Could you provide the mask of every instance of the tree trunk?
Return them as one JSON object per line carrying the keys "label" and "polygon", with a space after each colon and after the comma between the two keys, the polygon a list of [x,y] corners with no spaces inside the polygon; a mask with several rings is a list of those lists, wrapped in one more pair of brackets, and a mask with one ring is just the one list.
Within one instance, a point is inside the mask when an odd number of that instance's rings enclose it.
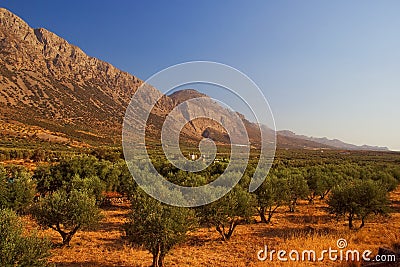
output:
{"label": "tree trunk", "polygon": [[[156,248],[153,252],[153,260],[152,267],[162,267],[163,265],[163,260],[161,256],[161,254],[160,243],[159,245],[158,243]],[[160,264],[161,262],[161,266]]]}
{"label": "tree trunk", "polygon": [[308,198],[309,204],[314,204],[314,200],[316,196],[315,192],[312,192]]}
{"label": "tree trunk", "polygon": [[365,223],[365,217],[363,217],[362,216],[361,221],[360,229],[364,227]]}
{"label": "tree trunk", "polygon": [[164,265],[164,258],[165,256],[164,255],[160,255],[159,259],[159,263],[158,267],[163,267]]}
{"label": "tree trunk", "polygon": [[68,247],[70,246],[70,242],[73,236],[71,233],[66,233],[63,237],[63,246],[67,246]]}
{"label": "tree trunk", "polygon": [[225,240],[226,242],[226,237],[223,225],[222,224],[222,229],[221,226],[218,224],[216,227],[217,232],[220,234],[224,242]]}
{"label": "tree trunk", "polygon": [[68,232],[63,231],[61,228],[59,224],[57,224],[56,227],[56,229],[60,234],[63,240],[62,244],[63,248],[65,246],[69,247],[70,246],[70,242],[75,233],[77,232],[80,227],[79,225],[75,227],[72,231]]}
{"label": "tree trunk", "polygon": [[261,222],[265,223],[269,223],[268,222],[265,215],[265,207],[260,207],[259,212],[260,217],[261,221]]}
{"label": "tree trunk", "polygon": [[230,224],[230,227],[228,233],[226,234],[226,238],[228,241],[231,237],[235,229],[238,224],[238,222],[234,220],[234,222],[233,220]]}
{"label": "tree trunk", "polygon": [[349,229],[353,229],[353,216],[351,213],[348,218],[349,222]]}
{"label": "tree trunk", "polygon": [[67,238],[67,233],[66,233],[62,231],[57,231],[59,232],[61,236],[63,241],[62,242],[62,246],[66,246],[67,244],[67,240],[66,242]]}
{"label": "tree trunk", "polygon": [[330,191],[332,189],[329,189],[325,191],[326,192],[321,193],[320,198],[320,200],[323,200]]}
{"label": "tree trunk", "polygon": [[289,211],[291,212],[295,212],[295,210],[297,202],[297,198],[292,201],[291,202],[289,205]]}
{"label": "tree trunk", "polygon": [[273,210],[271,206],[269,209],[268,214],[268,218],[267,223],[270,223],[272,218],[273,214],[278,207],[277,205]]}
{"label": "tree trunk", "polygon": [[234,220],[230,223],[229,227],[228,232],[225,232],[225,229],[223,224],[218,224],[216,227],[216,229],[221,236],[224,242],[230,239],[237,225],[239,224],[238,221]]}

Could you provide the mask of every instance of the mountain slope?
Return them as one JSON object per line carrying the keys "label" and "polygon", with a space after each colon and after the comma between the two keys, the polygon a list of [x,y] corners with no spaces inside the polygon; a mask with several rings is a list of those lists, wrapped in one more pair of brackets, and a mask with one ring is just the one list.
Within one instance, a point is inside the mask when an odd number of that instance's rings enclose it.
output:
{"label": "mountain slope", "polygon": [[[4,9],[0,9],[0,89],[0,115],[4,125],[11,124],[15,121],[29,126],[38,127],[44,131],[91,143],[120,144],[121,128],[126,108],[137,88],[144,83],[139,79],[125,72],[119,70],[107,63],[87,55],[80,49],[54,34],[44,29],[33,29],[19,17]],[[191,113],[219,118],[215,121],[207,120],[202,118],[193,120],[182,129],[182,136],[187,140],[199,140],[205,135],[220,143],[229,143],[226,132],[219,124],[222,119],[233,129],[237,129],[233,113],[211,101],[204,95],[192,90],[181,91],[169,96],[164,96],[155,88],[147,87],[146,95],[136,100],[135,107],[139,113],[153,100],[160,99],[151,111],[150,118],[147,128],[150,139],[159,139],[160,133],[159,129],[168,114],[183,101],[200,96],[204,99],[179,106],[176,124],[184,119],[192,119],[186,115]],[[4,134],[8,129],[3,129]]]}
{"label": "mountain slope", "polygon": [[[121,141],[121,129],[126,109],[136,91],[144,83],[140,79],[116,68],[110,64],[87,55],[80,49],[53,33],[43,28],[33,29],[19,17],[4,8],[0,8],[0,135],[19,138],[29,138],[34,137],[48,141],[69,144],[110,144],[119,145]],[[248,142],[238,137],[234,140],[230,140],[227,129],[241,137],[240,124],[244,124],[250,143],[257,147],[260,143],[260,126],[248,121],[243,115],[224,108],[206,96],[194,90],[183,90],[167,96],[150,86],[146,86],[146,92],[135,100],[135,112],[142,113],[153,99],[158,103],[152,108],[146,128],[149,139],[158,140],[161,135],[160,128],[170,112],[175,112],[176,116],[169,131],[178,131],[178,125],[188,121],[181,130],[181,138],[186,142],[198,141],[205,136],[211,138],[220,144],[226,144],[231,141],[241,145]],[[277,138],[279,148],[331,148],[335,146],[330,143],[325,143],[320,140],[278,133]],[[273,138],[273,131],[265,127],[261,127],[267,134],[268,138]],[[202,118],[202,116],[216,118],[213,120]],[[195,98],[199,100],[182,103]],[[201,118],[193,119],[196,115]]]}
{"label": "mountain slope", "polygon": [[85,136],[84,132],[96,129],[93,133],[100,136],[107,135],[106,141],[112,141],[111,136],[118,133],[114,130],[121,124],[125,109],[131,97],[142,81],[131,75],[117,69],[110,64],[86,55],[82,50],[54,34],[44,29],[32,29],[21,19],[5,9],[0,9],[0,92],[1,114],[3,118],[8,118],[32,125],[38,125],[56,131],[66,132],[76,137]]}

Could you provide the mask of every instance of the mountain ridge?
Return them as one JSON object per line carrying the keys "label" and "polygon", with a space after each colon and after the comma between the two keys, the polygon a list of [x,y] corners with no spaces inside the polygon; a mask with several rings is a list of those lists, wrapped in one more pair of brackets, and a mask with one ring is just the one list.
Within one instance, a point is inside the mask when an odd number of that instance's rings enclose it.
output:
{"label": "mountain ridge", "polygon": [[[43,28],[32,29],[25,21],[6,9],[0,7],[0,119],[3,123],[0,129],[1,134],[22,135],[16,130],[10,131],[17,123],[26,125],[26,129],[34,128],[36,136],[57,136],[66,143],[79,142],[93,144],[108,144],[119,145],[121,141],[121,129],[126,109],[136,91],[144,83],[139,78],[120,70],[111,64],[88,55],[79,48],[54,33]],[[222,144],[230,143],[226,131],[218,123],[231,124],[233,130],[238,128],[233,117],[238,115],[243,122],[249,135],[250,143],[257,145],[260,141],[260,130],[259,126],[245,119],[243,115],[229,111],[207,100],[207,96],[193,89],[178,91],[170,95],[163,95],[155,88],[148,86],[145,97],[138,99],[138,108],[145,107],[150,99],[157,99],[156,104],[151,111],[149,124],[147,128],[150,136],[155,139],[161,134],[157,128],[166,118],[168,114],[178,106],[178,118],[176,122],[191,118],[187,116],[189,110],[199,114],[206,114],[212,117],[219,117],[217,121],[195,119],[183,127],[182,134],[188,141],[197,141],[204,137],[209,137]],[[331,149],[335,146],[321,143],[317,140],[294,135],[290,136],[277,132],[278,148],[324,148]],[[203,100],[180,106],[181,102],[201,97]]]}
{"label": "mountain ridge", "polygon": [[389,151],[389,148],[385,147],[378,146],[362,145],[356,145],[344,142],[338,139],[330,139],[326,137],[311,137],[303,135],[299,135],[289,130],[282,130],[277,132],[278,135],[301,139],[304,140],[312,141],[338,149],[355,150],[363,150],[384,151]]}

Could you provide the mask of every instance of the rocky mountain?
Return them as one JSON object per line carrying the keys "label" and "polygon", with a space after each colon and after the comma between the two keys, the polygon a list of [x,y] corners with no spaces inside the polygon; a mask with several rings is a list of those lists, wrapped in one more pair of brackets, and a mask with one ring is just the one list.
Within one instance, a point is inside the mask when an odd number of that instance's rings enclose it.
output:
{"label": "rocky mountain", "polygon": [[[2,123],[2,134],[20,135],[20,131],[16,130],[15,124],[22,125],[36,136],[46,136],[46,140],[76,140],[88,143],[120,144],[121,128],[126,108],[132,96],[143,82],[139,79],[125,72],[119,70],[110,64],[89,56],[80,49],[55,34],[44,29],[33,29],[19,17],[5,9],[0,9],[0,119]],[[157,140],[160,134],[159,127],[172,110],[183,102],[192,98],[203,97],[202,99],[179,106],[175,124],[187,120],[193,115],[218,118],[214,121],[201,118],[190,121],[182,130],[182,136],[187,140],[198,140],[205,136],[215,139],[219,143],[229,143],[226,130],[218,123],[222,121],[234,130],[239,128],[233,118],[235,114],[211,101],[208,97],[193,90],[184,90],[165,97],[157,90],[149,86],[144,97],[137,100],[136,106],[140,114],[150,100],[160,99],[151,111],[147,129],[149,137]]]}
{"label": "rocky mountain", "polygon": [[[20,18],[2,7],[0,11],[0,114],[2,121],[17,121],[27,125],[36,126],[58,133],[62,133],[74,138],[112,143],[118,142],[121,125],[126,107],[137,88],[142,84],[141,80],[125,72],[119,70],[110,64],[87,55],[79,48],[69,43],[55,34],[44,29],[33,29]],[[157,94],[155,90],[148,94]]]}
{"label": "rocky mountain", "polygon": [[[4,8],[0,8],[0,133],[2,137],[12,136],[16,138],[33,138],[70,145],[93,145],[104,144],[119,145],[121,141],[121,129],[126,109],[136,91],[144,83],[139,78],[120,70],[108,63],[87,55],[78,47],[71,44],[62,38],[43,28],[33,29],[19,17]],[[257,146],[260,141],[260,131],[265,131],[269,137],[273,137],[273,131],[250,122],[242,115],[221,106],[205,95],[193,90],[182,90],[167,96],[151,86],[146,86],[146,91],[135,100],[134,111],[138,113],[144,112],[152,101],[157,100],[151,111],[146,127],[146,131],[150,139],[158,140],[161,134],[160,127],[171,112],[175,114],[170,127],[167,131],[179,131],[182,124],[181,139],[188,142],[197,141],[204,137],[209,137],[221,144],[232,142],[244,145],[243,134],[240,125],[243,123],[251,144]],[[290,148],[330,148],[338,146],[318,140],[278,132],[277,138],[279,147]],[[234,132],[234,140],[230,140],[227,131]],[[214,119],[203,119],[208,116]]]}
{"label": "rocky mountain", "polygon": [[[2,122],[2,134],[16,134],[14,124],[24,125],[28,128],[33,128],[37,131],[86,142],[110,143],[119,144],[121,136],[121,127],[125,112],[132,96],[143,82],[130,74],[119,70],[110,64],[87,55],[79,48],[69,43],[57,35],[42,28],[34,29],[16,15],[2,8],[0,14],[0,118]],[[154,88],[148,86],[145,98],[139,100],[137,104],[139,109],[145,106],[148,99],[160,99],[152,110],[148,129],[150,136],[158,137],[159,133],[155,130],[173,108],[184,100],[195,97],[194,92],[176,93],[170,97],[164,96]],[[203,119],[196,119],[183,129],[183,135],[188,139],[200,139],[205,129],[211,135],[225,136],[222,129],[215,123],[207,122]],[[195,102],[180,108],[181,116],[196,109],[203,110]],[[207,113],[224,113],[223,107],[215,105]]]}

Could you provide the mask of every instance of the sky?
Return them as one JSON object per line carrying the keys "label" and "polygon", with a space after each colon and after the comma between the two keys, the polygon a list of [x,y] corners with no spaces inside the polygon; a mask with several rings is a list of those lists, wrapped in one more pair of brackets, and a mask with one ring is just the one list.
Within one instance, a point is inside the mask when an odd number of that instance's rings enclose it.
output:
{"label": "sky", "polygon": [[400,150],[400,72],[400,1],[393,0],[369,1],[348,1],[344,0],[326,1],[214,1],[210,0],[196,1],[171,0],[167,1],[92,1],[38,1],[4,0],[0,5],[20,16],[32,27],[44,27],[78,46],[89,55],[106,61],[144,80],[165,68],[179,63],[196,60],[214,61],[229,65],[245,73],[259,86],[270,104],[278,131],[285,129],[310,136],[334,138],[358,145],[364,144],[386,146],[393,150]]}

